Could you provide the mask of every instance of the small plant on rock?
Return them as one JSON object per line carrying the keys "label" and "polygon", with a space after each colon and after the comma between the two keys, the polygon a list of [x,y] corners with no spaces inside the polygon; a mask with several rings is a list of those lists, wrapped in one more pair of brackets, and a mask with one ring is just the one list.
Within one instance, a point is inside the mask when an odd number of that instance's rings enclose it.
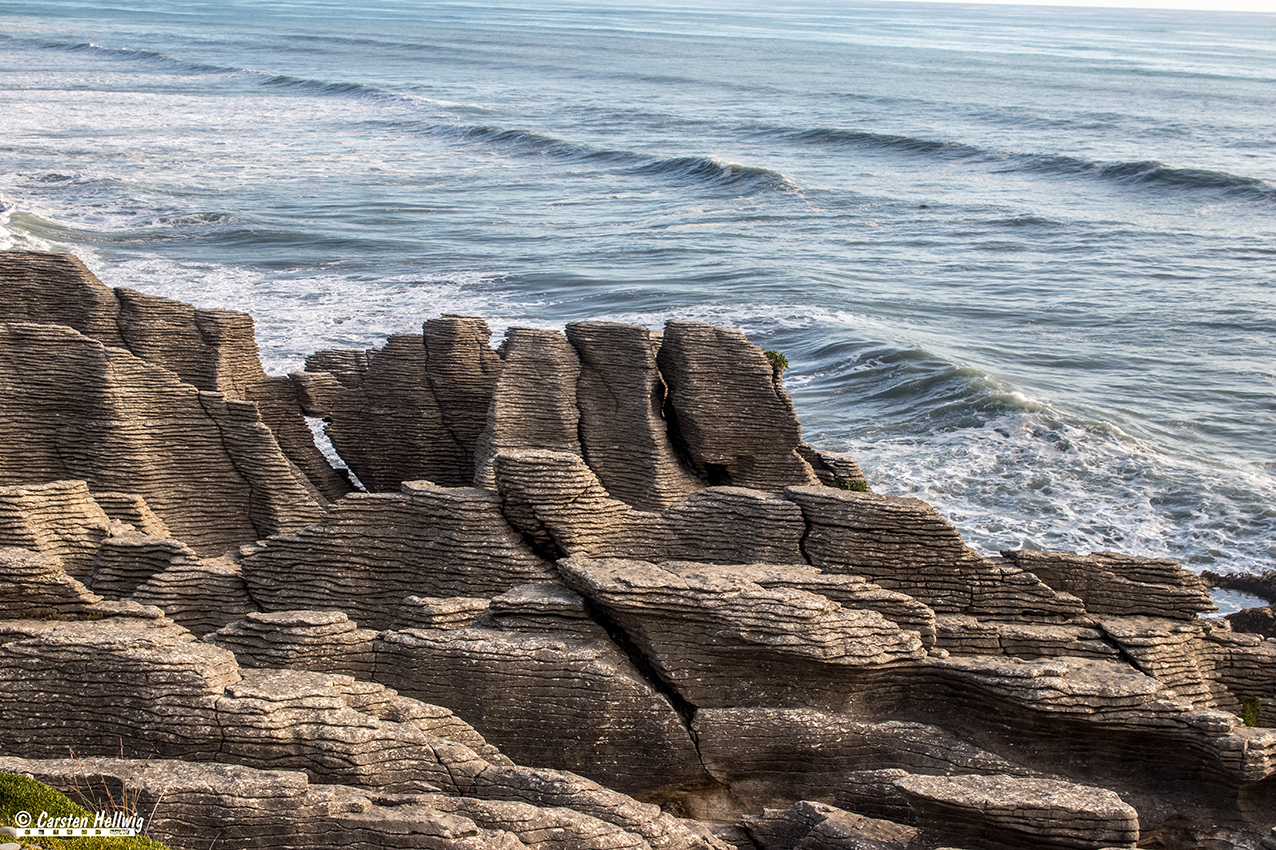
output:
{"label": "small plant on rock", "polygon": [[1260,696],[1254,696],[1247,698],[1241,698],[1240,702],[1242,707],[1241,714],[1242,720],[1247,727],[1257,727],[1262,707],[1262,702]]}
{"label": "small plant on rock", "polygon": [[859,492],[868,492],[868,486],[867,481],[862,479],[850,480],[835,474],[832,486],[843,490]]}
{"label": "small plant on rock", "polygon": [[769,349],[763,351],[767,357],[781,372],[789,366],[787,358],[781,353],[775,350]]}

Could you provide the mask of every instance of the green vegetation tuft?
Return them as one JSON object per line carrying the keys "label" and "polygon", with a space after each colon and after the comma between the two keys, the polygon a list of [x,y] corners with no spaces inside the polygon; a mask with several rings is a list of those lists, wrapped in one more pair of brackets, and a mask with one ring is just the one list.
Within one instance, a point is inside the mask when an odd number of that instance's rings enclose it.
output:
{"label": "green vegetation tuft", "polygon": [[1242,708],[1241,717],[1245,725],[1249,727],[1257,727],[1262,707],[1262,702],[1259,696],[1254,697],[1244,698],[1240,700]]}
{"label": "green vegetation tuft", "polygon": [[866,480],[849,480],[835,474],[832,486],[843,490],[859,492],[868,492],[868,485]]}
{"label": "green vegetation tuft", "polygon": [[[50,817],[71,816],[92,818],[94,814],[83,808],[52,788],[30,777],[18,774],[0,773],[0,826],[15,826],[15,817],[20,810],[28,813],[37,820],[42,812],[47,812]],[[48,850],[169,850],[164,845],[142,836],[107,838],[90,837],[62,838],[28,836],[17,840],[0,833],[0,843],[14,841],[28,848],[44,848]],[[129,812],[129,814],[142,814],[144,818],[148,813]],[[34,819],[30,826],[37,825]]]}
{"label": "green vegetation tuft", "polygon": [[768,349],[763,352],[771,362],[782,371],[788,368],[788,360],[783,354],[775,350]]}

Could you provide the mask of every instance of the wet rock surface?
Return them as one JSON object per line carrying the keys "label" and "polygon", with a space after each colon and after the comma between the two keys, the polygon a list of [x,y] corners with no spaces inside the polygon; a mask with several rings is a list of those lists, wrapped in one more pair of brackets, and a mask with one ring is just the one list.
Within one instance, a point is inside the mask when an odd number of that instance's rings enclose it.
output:
{"label": "wet rock surface", "polygon": [[[105,789],[131,787],[154,808],[154,834],[178,848],[231,847],[861,848],[1196,847],[1255,850],[1276,828],[1276,647],[1262,636],[1197,616],[1213,608],[1199,581],[1172,561],[1108,553],[976,552],[926,503],[872,492],[854,459],[805,445],[779,368],[737,331],[672,321],[661,335],[636,326],[581,321],[561,332],[513,328],[495,351],[483,320],[446,315],[373,351],[320,351],[290,380],[261,372],[248,317],[106,288],[71,256],[0,251],[0,278],[14,293],[0,342],[0,769],[30,772],[65,790],[86,774]],[[336,450],[371,492],[350,493],[337,471],[316,468],[301,411],[325,418]]]}

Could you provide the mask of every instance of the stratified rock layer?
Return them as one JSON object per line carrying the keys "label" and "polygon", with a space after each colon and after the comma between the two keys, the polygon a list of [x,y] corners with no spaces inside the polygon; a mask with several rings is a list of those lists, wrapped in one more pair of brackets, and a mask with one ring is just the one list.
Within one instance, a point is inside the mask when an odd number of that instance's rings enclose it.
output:
{"label": "stratified rock layer", "polygon": [[578,322],[567,325],[566,336],[580,357],[581,367],[576,393],[580,417],[580,436],[584,457],[610,495],[642,511],[659,511],[683,500],[704,486],[677,458],[663,413],[667,387],[657,367],[655,348],[650,332],[641,326],[602,322]]}
{"label": "stratified rock layer", "polygon": [[950,777],[904,776],[895,782],[917,813],[922,834],[931,833],[943,841],[975,840],[983,847],[1013,848],[1034,847],[1086,848],[1133,847],[1139,836],[1138,814],[1116,794],[1108,790],[1047,779],[1000,776],[972,776]]}
{"label": "stratified rock layer", "polygon": [[4,250],[0,255],[0,282],[8,300],[11,315],[26,321],[67,326],[109,347],[126,349],[140,359],[172,371],[181,380],[201,390],[221,393],[229,398],[253,403],[285,455],[304,475],[319,501],[340,497],[350,489],[321,455],[301,414],[291,383],[287,379],[267,376],[260,365],[251,316],[233,311],[199,309],[183,303],[124,289],[110,290],[73,255]]}
{"label": "stratified rock layer", "polygon": [[489,491],[466,488],[444,488],[420,482],[405,484],[401,494],[353,494],[333,506],[326,520],[292,535],[276,537],[244,550],[242,569],[251,597],[268,610],[341,609],[366,628],[388,628],[399,618],[401,605],[406,597],[493,596],[524,583],[555,579],[554,567],[538,557],[510,527],[501,512],[501,497]]}
{"label": "stratified rock layer", "polygon": [[680,446],[702,478],[711,484],[725,484],[775,492],[794,484],[817,483],[815,473],[797,452],[801,442],[800,427],[790,399],[783,388],[779,369],[740,331],[699,323],[672,321],[667,323],[657,361],[669,387],[668,406]]}
{"label": "stratified rock layer", "polygon": [[[11,253],[0,256],[0,278],[14,283],[16,322],[0,327],[0,547],[0,658],[0,749],[31,758],[129,754],[165,764],[172,787],[219,810],[246,810],[243,846],[323,846],[320,824],[354,847],[721,847],[706,831],[650,806],[706,820],[732,845],[789,848],[1164,845],[1252,850],[1276,825],[1276,646],[1196,616],[1211,606],[1195,579],[1173,562],[1113,554],[977,553],[926,503],[872,493],[853,459],[804,445],[777,366],[738,332],[674,321],[661,338],[635,326],[582,322],[559,332],[515,328],[496,352],[481,320],[444,316],[371,352],[320,351],[291,382],[261,374],[247,317],[103,287],[72,258]],[[368,485],[397,492],[352,494],[328,508],[335,472],[300,471],[295,390]],[[225,782],[218,803],[199,788]]]}
{"label": "stratified rock layer", "polygon": [[173,532],[198,550],[215,554],[252,540],[301,527],[319,517],[323,510],[258,416],[256,405],[183,384],[172,372],[147,363],[122,350],[108,347],[67,327],[50,325],[0,324],[0,384],[6,387],[5,403],[0,406],[0,482],[16,484],[73,479],[85,481],[91,489],[138,493]]}

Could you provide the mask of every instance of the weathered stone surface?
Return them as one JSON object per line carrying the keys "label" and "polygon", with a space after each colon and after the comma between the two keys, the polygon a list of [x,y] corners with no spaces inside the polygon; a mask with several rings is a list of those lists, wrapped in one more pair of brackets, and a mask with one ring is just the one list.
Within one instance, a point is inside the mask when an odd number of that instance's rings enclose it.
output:
{"label": "weathered stone surface", "polygon": [[568,770],[606,782],[609,787],[648,799],[669,799],[713,783],[701,764],[685,722],[668,696],[658,692],[590,617],[581,598],[558,584],[525,585],[496,598],[478,622],[469,627],[382,632],[376,644],[377,679],[406,695],[451,708],[474,725],[489,740],[518,762]]}
{"label": "weathered stone surface", "polygon": [[367,792],[346,786],[311,784],[301,772],[261,770],[235,765],[109,758],[56,759],[42,760],[0,757],[0,771],[28,773],[60,790],[93,811],[112,811],[121,799],[131,799],[134,809],[146,819],[145,834],[176,850],[206,848],[211,834],[219,847],[228,850],[271,848],[282,850],[337,850],[351,846],[419,850],[521,850],[529,846],[505,831],[484,828],[470,820],[430,805],[431,796],[372,798]]}
{"label": "weathered stone surface", "polygon": [[656,561],[683,558],[723,564],[757,562],[806,564],[800,547],[805,527],[800,510],[790,501],[759,491],[735,487],[706,487],[659,513],[638,510],[610,495],[581,457],[569,453],[544,451],[510,451],[499,454],[494,462],[498,490],[505,496],[505,512],[512,524],[546,550],[572,556],[600,558],[617,557]]}
{"label": "weathered stone surface", "polygon": [[[908,775],[909,771],[899,768],[853,770],[843,776],[834,793],[834,803],[842,809],[911,826],[916,820],[915,814],[906,797],[894,784],[895,780]],[[941,771],[937,775],[947,775]]]}
{"label": "weathered stone surface", "polygon": [[[700,708],[692,724],[705,767],[749,812],[795,799],[833,799],[851,771],[902,768],[912,772],[934,774],[972,773],[1028,775],[1032,772],[932,724],[893,720],[874,721],[855,716],[801,708]],[[887,814],[855,809],[875,817]]]}
{"label": "weathered stone surface", "polygon": [[1276,773],[1276,732],[1244,727],[1236,713],[1194,706],[1160,681],[1120,661],[1062,657],[1029,660],[992,656],[953,656],[946,659],[933,658],[911,672],[915,677],[910,694],[916,708],[947,718],[946,724],[960,729],[973,711],[982,729],[1011,728],[1025,758],[1109,765],[1113,759],[1124,759],[1126,777],[1138,776],[1139,766],[1155,765],[1160,776],[1196,777],[1203,771],[1240,783],[1257,782]]}
{"label": "weathered stone surface", "polygon": [[194,641],[191,635],[167,620],[113,619],[96,622],[47,623],[28,636],[0,645],[0,715],[6,719],[0,730],[0,749],[10,754],[31,757],[61,757],[69,745],[82,755],[138,754],[199,759],[214,759],[223,744],[215,700],[239,677],[238,667],[230,653]]}
{"label": "weathered stone surface", "polygon": [[1113,791],[1048,779],[1001,776],[905,776],[894,782],[915,809],[924,840],[955,843],[976,842],[981,846],[1019,850],[1026,846],[1045,848],[1082,848],[1133,847],[1139,838],[1138,813]]}
{"label": "weathered stone surface", "polygon": [[88,613],[103,598],[91,592],[79,581],[67,575],[59,558],[26,549],[3,546],[0,550],[0,618],[34,618]]}
{"label": "weathered stone surface", "polygon": [[141,604],[155,606],[163,610],[168,617],[200,637],[259,609],[250,597],[238,562],[230,557],[198,560],[182,559],[153,575],[133,592],[131,599]]}
{"label": "weathered stone surface", "polygon": [[26,486],[0,487],[0,545],[32,550],[57,558],[68,574],[82,580],[88,578],[99,544],[112,532],[112,521],[90,494],[85,482],[64,480]]}
{"label": "weathered stone surface", "polygon": [[744,824],[757,845],[765,850],[908,850],[917,832],[915,828],[842,810],[828,804],[809,801],[800,801],[786,810],[767,809],[760,815],[745,818]]}
{"label": "weathered stone surface", "polygon": [[1217,611],[1200,578],[1182,569],[1178,562],[1167,559],[1140,558],[1111,552],[1099,552],[1084,556],[1069,553],[1022,550],[1006,550],[1001,554],[1020,568],[1033,573],[1052,588],[1072,594],[1082,599],[1090,612],[1120,616],[1148,616],[1192,620],[1199,613]]}
{"label": "weathered stone surface", "polygon": [[407,482],[401,494],[354,494],[335,504],[324,521],[294,534],[276,537],[244,550],[242,569],[251,597],[268,610],[324,609],[344,611],[366,628],[388,629],[399,617],[405,597],[494,596],[520,584],[556,579],[554,566],[536,556],[504,519],[498,494],[478,489],[436,487],[427,482]]}
{"label": "weathered stone surface", "polygon": [[1135,616],[1098,618],[1099,627],[1141,671],[1172,688],[1177,697],[1189,701],[1194,705],[1214,707],[1227,702],[1224,687],[1212,678],[1214,659],[1202,650],[1203,628],[1196,623],[1173,619]]}
{"label": "weathered stone surface", "polygon": [[322,350],[306,359],[306,371],[291,375],[306,413],[329,420],[325,430],[337,451],[368,489],[380,492],[396,492],[403,481],[430,480],[445,486],[468,486],[473,482],[478,435],[485,429],[492,395],[502,367],[501,358],[489,347],[490,329],[480,318],[446,316],[425,322],[422,335],[392,335],[382,348],[363,351]]}
{"label": "weathered stone surface", "polygon": [[664,415],[666,388],[656,364],[655,351],[649,330],[641,326],[604,322],[578,322],[567,325],[566,336],[580,357],[581,370],[575,393],[580,415],[579,431],[584,457],[610,495],[642,511],[658,511],[682,501],[705,484],[681,464],[673,447]]}
{"label": "weathered stone surface", "polygon": [[128,532],[108,537],[101,541],[93,558],[92,570],[88,577],[88,585],[96,592],[109,599],[121,599],[131,596],[138,587],[155,575],[174,565],[199,562],[199,557],[191,548],[180,541],[133,532]]}
{"label": "weathered stone surface", "polygon": [[490,600],[483,597],[433,597],[409,596],[404,599],[399,610],[399,616],[392,627],[396,629],[456,629],[468,627],[487,609]]}
{"label": "weathered stone surface", "polygon": [[[427,320],[423,326],[423,340],[426,353],[426,376],[439,408],[446,435],[456,447],[455,486],[469,486],[476,468],[478,436],[487,428],[489,408],[504,362],[490,346],[491,330],[482,319],[453,315]],[[452,486],[453,478],[424,476],[445,486]]]}
{"label": "weathered stone surface", "polygon": [[349,488],[318,451],[287,379],[267,376],[260,365],[251,316],[233,311],[198,309],[184,303],[123,289],[109,290],[76,258],[70,255],[15,251],[0,252],[0,281],[11,301],[11,314],[26,321],[67,326],[110,347],[125,349],[147,362],[163,367],[200,390],[223,393],[229,398],[253,402],[284,453],[302,472],[321,502],[344,494]]}
{"label": "weathered stone surface", "polygon": [[671,562],[659,565],[633,560],[569,558],[558,562],[566,581],[614,620],[648,659],[659,675],[695,706],[841,704],[851,698],[859,671],[915,662],[926,655],[919,634],[903,630],[871,609],[848,609],[824,596],[784,587],[764,587],[746,578],[700,564]]}
{"label": "weathered stone surface", "polygon": [[701,478],[713,485],[731,485],[775,492],[793,484],[814,484],[818,481],[810,466],[799,455],[800,427],[791,401],[783,387],[779,369],[738,330],[691,322],[670,321],[666,325],[657,361],[668,388],[667,412],[674,440]]}
{"label": "weathered stone surface", "polygon": [[135,494],[127,493],[97,492],[91,496],[111,520],[131,526],[138,533],[164,539],[172,536],[163,522],[150,508],[142,497]]}
{"label": "weathered stone surface", "polygon": [[548,450],[580,456],[582,451],[579,439],[579,412],[576,405],[576,388],[581,372],[580,359],[563,334],[555,331],[514,327],[507,331],[502,347],[505,363],[495,388],[486,426],[479,438],[476,453],[475,486],[495,489],[494,459],[500,453],[524,450]]}
{"label": "weathered stone surface", "polygon": [[996,564],[971,550],[952,527],[928,504],[919,500],[817,486],[788,487],[784,495],[801,506],[808,528],[803,548],[811,563],[825,571],[861,575],[886,588],[906,593],[941,613],[962,613],[1003,619],[1072,617],[1084,613],[1082,602],[1069,594],[1056,592],[1032,574],[1008,565]]}
{"label": "weathered stone surface", "polygon": [[361,680],[375,680],[373,645],[378,633],[360,628],[340,611],[281,611],[266,613],[252,613],[209,634],[206,640],[233,652],[240,666],[258,668],[289,668],[316,672],[345,674]]}
{"label": "weathered stone surface", "polygon": [[812,468],[820,483],[840,489],[847,489],[869,491],[868,481],[855,458],[849,454],[825,451],[804,443],[798,446],[798,453]]}
{"label": "weathered stone surface", "polygon": [[963,655],[1008,655],[1024,658],[1066,655],[1080,657],[1115,658],[1121,651],[1104,640],[1105,633],[1091,624],[1073,623],[1063,624],[986,621],[964,614],[945,614],[937,617],[938,636],[936,645],[952,654]]}
{"label": "weathered stone surface", "polygon": [[[0,644],[0,709],[6,719],[0,742],[7,753],[29,757],[52,757],[72,746],[82,755],[118,754],[235,762],[255,767],[302,769],[317,778],[396,790],[447,788],[457,792],[496,760],[508,763],[475,732],[444,709],[401,698],[385,687],[344,676],[297,671],[240,669],[231,653],[195,638],[167,620],[109,619],[97,622],[45,624]],[[469,743],[487,751],[481,756]]]}
{"label": "weathered stone surface", "polygon": [[324,373],[312,376],[324,363],[323,352],[307,359],[306,372],[291,376],[300,389],[299,396],[307,414],[330,420],[324,429],[336,451],[369,490],[376,492],[396,492],[403,480],[430,479],[456,483],[456,447],[447,443],[441,413],[426,376],[426,352],[420,335],[402,334],[390,336],[383,348],[368,350],[362,370],[337,378],[345,383],[324,382]]}
{"label": "weathered stone surface", "polygon": [[1222,628],[1205,629],[1203,640],[1203,654],[1210,658],[1212,663],[1212,676],[1215,682],[1228,690],[1228,696],[1221,701],[1220,707],[1239,713],[1248,705],[1256,726],[1271,728],[1276,726],[1276,706],[1272,703],[1276,694],[1276,641],[1258,639],[1256,635],[1235,632]]}
{"label": "weathered stone surface", "polygon": [[[51,322],[0,328],[0,543],[24,547],[0,551],[0,616],[79,617],[79,622],[0,620],[0,749],[34,755],[130,754],[298,768],[335,789],[290,785],[285,797],[353,846],[715,847],[701,831],[561,768],[664,804],[671,813],[728,820],[771,806],[753,821],[762,842],[801,848],[898,845],[864,831],[863,817],[914,817],[897,782],[911,774],[986,774],[1083,779],[1117,792],[1158,829],[1145,844],[1252,847],[1276,810],[1276,737],[1268,694],[1276,693],[1276,645],[1194,616],[1209,607],[1194,579],[1169,560],[1015,552],[984,559],[925,503],[838,489],[863,477],[853,459],[804,446],[776,369],[737,333],[675,322],[660,347],[644,328],[583,322],[567,332],[513,331],[498,356],[481,321],[445,316],[375,352],[322,352],[286,387],[259,371],[248,317],[106,288],[66,258],[0,256],[0,279],[19,275],[18,317]],[[416,475],[449,484],[480,479],[498,492],[406,482],[398,494],[352,496],[324,516],[323,475],[303,475],[273,416],[296,417],[294,386],[311,412],[329,416],[376,487]],[[1031,805],[991,817],[1006,847],[1021,824],[1076,827],[1066,808],[1042,812]],[[242,839],[262,846],[319,845],[320,834],[292,825]],[[452,710],[538,769],[515,767]],[[925,816],[917,847],[949,841]],[[209,556],[242,544],[243,562]]]}
{"label": "weathered stone surface", "polygon": [[137,493],[179,538],[201,552],[217,553],[265,535],[299,528],[323,513],[257,415],[255,405],[195,389],[169,372],[61,326],[11,324],[0,326],[0,384],[7,388],[0,414],[0,482],[19,484],[75,479],[86,481],[90,489]]}
{"label": "weathered stone surface", "polygon": [[925,646],[930,647],[935,643],[937,618],[933,610],[905,594],[886,590],[857,576],[841,574],[830,574],[804,564],[748,563],[724,566],[720,572],[724,575],[747,579],[763,587],[774,588],[784,587],[807,591],[824,596],[846,608],[860,608],[876,611],[903,629],[917,631]]}
{"label": "weathered stone surface", "polygon": [[1270,605],[1256,608],[1246,609],[1226,616],[1234,632],[1260,635],[1269,639],[1276,638],[1276,613]]}
{"label": "weathered stone surface", "polygon": [[469,796],[492,800],[534,801],[541,806],[561,806],[586,814],[641,836],[653,850],[684,848],[688,850],[728,850],[724,844],[698,830],[692,830],[675,818],[662,812],[657,806],[640,802],[591,781],[564,771],[493,765],[476,776]]}
{"label": "weathered stone surface", "polygon": [[0,251],[0,284],[5,289],[8,314],[35,323],[67,325],[112,347],[125,348],[126,344],[120,333],[118,321],[120,308],[114,292],[106,286],[75,255],[21,251]]}

